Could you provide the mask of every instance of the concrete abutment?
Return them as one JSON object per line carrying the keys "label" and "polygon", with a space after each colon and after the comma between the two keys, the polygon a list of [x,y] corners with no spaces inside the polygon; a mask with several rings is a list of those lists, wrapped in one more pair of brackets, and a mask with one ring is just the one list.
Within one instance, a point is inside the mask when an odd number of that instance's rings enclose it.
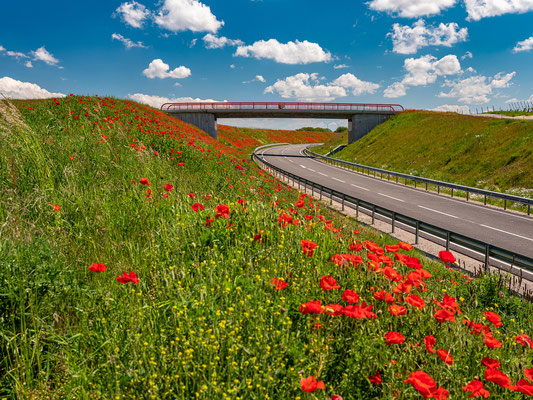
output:
{"label": "concrete abutment", "polygon": [[174,113],[173,116],[183,121],[195,126],[204,131],[208,134],[215,139],[217,139],[217,119],[215,115],[210,113]]}
{"label": "concrete abutment", "polygon": [[360,139],[367,134],[374,128],[380,124],[386,121],[390,118],[390,115],[382,114],[354,114],[348,121],[348,145]]}

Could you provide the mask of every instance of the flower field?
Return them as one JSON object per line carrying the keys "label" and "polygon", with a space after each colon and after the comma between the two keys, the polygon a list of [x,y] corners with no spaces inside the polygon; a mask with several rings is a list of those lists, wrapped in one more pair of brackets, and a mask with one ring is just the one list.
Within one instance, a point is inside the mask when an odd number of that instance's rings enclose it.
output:
{"label": "flower field", "polygon": [[0,399],[410,399],[523,398],[533,395],[532,304],[508,292],[500,278],[487,276],[474,279],[453,268],[453,254],[441,252],[441,261],[430,260],[406,244],[332,211],[311,197],[281,184],[244,156],[253,146],[270,141],[324,141],[322,137],[263,131],[250,138],[235,128],[219,127],[220,143],[193,127],[135,102],[107,98],[70,96],[59,100],[0,102],[0,358]]}

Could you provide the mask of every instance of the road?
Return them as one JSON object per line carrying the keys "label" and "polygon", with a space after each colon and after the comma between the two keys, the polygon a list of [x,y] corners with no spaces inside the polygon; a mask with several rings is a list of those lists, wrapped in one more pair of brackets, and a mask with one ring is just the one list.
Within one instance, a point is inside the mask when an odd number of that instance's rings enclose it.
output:
{"label": "road", "polygon": [[362,175],[320,162],[305,155],[304,150],[307,145],[286,145],[260,150],[257,155],[277,167],[332,189],[416,219],[527,257],[533,258],[533,216],[519,215],[479,204],[441,196],[435,193],[422,191],[399,184]]}

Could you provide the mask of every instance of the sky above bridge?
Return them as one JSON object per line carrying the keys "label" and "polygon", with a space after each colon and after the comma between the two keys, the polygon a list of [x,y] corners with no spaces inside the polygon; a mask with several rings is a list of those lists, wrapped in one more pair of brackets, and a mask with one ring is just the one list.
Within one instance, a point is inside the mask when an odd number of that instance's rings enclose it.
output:
{"label": "sky above bridge", "polygon": [[[0,26],[0,92],[11,98],[37,98],[75,94],[95,94],[133,99],[158,107],[166,101],[286,101],[398,103],[405,107],[470,112],[491,107],[506,109],[513,103],[533,100],[533,0],[372,0],[368,1],[338,0],[331,2],[312,0],[149,0],[129,1],[95,0],[89,2],[28,0],[24,2],[1,2],[2,22]],[[336,127],[341,121],[256,120],[252,121],[220,121],[235,125],[295,128],[308,125]]]}

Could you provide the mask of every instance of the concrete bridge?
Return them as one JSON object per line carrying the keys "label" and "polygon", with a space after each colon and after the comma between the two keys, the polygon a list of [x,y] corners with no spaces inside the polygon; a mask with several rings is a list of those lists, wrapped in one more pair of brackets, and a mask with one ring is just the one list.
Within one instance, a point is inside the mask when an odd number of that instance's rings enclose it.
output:
{"label": "concrete bridge", "polygon": [[348,143],[352,143],[365,135],[376,126],[389,119],[393,115],[404,110],[403,106],[396,104],[369,104],[347,103],[306,103],[284,102],[219,102],[215,103],[166,103],[161,106],[162,110],[174,116],[203,130],[217,140],[217,118],[308,118],[331,119],[348,119]]}

